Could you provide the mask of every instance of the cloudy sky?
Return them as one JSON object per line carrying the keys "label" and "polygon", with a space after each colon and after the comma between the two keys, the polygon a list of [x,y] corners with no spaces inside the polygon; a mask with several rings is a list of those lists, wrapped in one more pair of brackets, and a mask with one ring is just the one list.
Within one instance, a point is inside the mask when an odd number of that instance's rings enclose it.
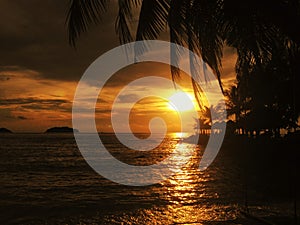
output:
{"label": "cloudy sky", "polygon": [[[71,120],[72,103],[76,87],[83,73],[96,58],[115,47],[119,46],[118,38],[114,30],[115,15],[118,8],[112,5],[99,26],[93,28],[79,40],[76,50],[68,45],[65,20],[69,0],[21,0],[15,1],[1,0],[0,7],[0,127],[5,127],[16,132],[42,132],[46,129],[53,126],[72,126]],[[111,131],[110,116],[111,105],[114,101],[114,96],[129,82],[144,76],[155,75],[170,78],[169,68],[165,65],[146,64],[142,65],[134,65],[119,72],[109,81],[102,93],[98,102],[96,111],[98,128],[102,131]],[[141,121],[146,123],[154,114],[165,115],[167,119],[172,115],[176,116],[172,110],[165,110],[169,107],[161,101],[153,99],[144,99],[138,103],[132,111],[136,112],[132,124],[135,130],[142,132],[149,126],[141,125]],[[226,85],[234,81],[234,64],[236,56],[232,49],[226,48],[223,63],[223,80]],[[186,91],[191,92],[189,85],[182,81],[186,87]],[[123,97],[123,103],[129,98],[131,93]],[[139,88],[134,95],[144,94]],[[177,130],[176,126],[171,126],[170,130]],[[164,88],[160,84],[156,84],[157,88]],[[172,90],[167,90],[172,95]],[[175,123],[169,121],[171,125]]]}

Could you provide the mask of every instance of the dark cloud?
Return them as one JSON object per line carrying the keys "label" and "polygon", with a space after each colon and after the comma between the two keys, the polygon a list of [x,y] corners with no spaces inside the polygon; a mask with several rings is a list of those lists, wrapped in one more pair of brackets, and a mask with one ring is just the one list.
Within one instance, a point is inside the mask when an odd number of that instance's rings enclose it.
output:
{"label": "dark cloud", "polygon": [[24,116],[18,116],[17,118],[21,120],[28,120],[28,118]]}
{"label": "dark cloud", "polygon": [[140,97],[136,94],[128,94],[126,95],[122,95],[118,96],[119,101],[123,103],[130,103],[134,100],[132,99],[137,99]]}
{"label": "dark cloud", "polygon": [[[129,83],[138,79],[148,76],[158,76],[163,77],[168,79],[172,79],[171,78],[170,66],[162,63],[154,62],[144,62],[142,63],[134,64],[129,66],[122,69],[116,73],[110,78],[106,84],[107,87],[117,87],[124,86]],[[160,83],[154,83],[150,84],[158,87],[162,85],[160,81],[157,81]],[[137,88],[135,89],[136,91],[143,90],[148,85],[144,85],[146,86],[141,88],[142,89]]]}
{"label": "dark cloud", "polygon": [[22,115],[17,116],[13,114],[11,110],[6,108],[0,108],[0,118],[6,120],[4,121],[15,120],[27,120],[30,119]]}
{"label": "dark cloud", "polygon": [[1,106],[10,105],[17,105],[30,104],[34,103],[38,104],[55,105],[60,105],[66,103],[70,103],[70,101],[62,99],[47,99],[29,98],[16,98],[14,99],[0,99],[0,104]]}
{"label": "dark cloud", "polygon": [[[16,66],[0,66],[0,81],[1,81],[0,85],[5,84],[4,82],[8,81],[12,81],[14,82],[9,84],[14,86],[13,88],[13,89],[18,87],[13,85],[17,83],[14,83],[19,81],[19,84],[22,83],[21,79],[29,79],[33,81],[41,80],[42,77],[38,76],[41,74],[39,72]],[[10,90],[11,89],[7,87],[5,88],[1,88],[0,91],[0,97],[4,97],[2,95],[6,92]]]}
{"label": "dark cloud", "polygon": [[28,98],[16,98],[14,99],[0,99],[0,104],[1,108],[17,108],[19,112],[23,111],[32,110],[36,111],[47,110],[53,110],[63,112],[71,112],[72,103],[68,100],[60,99],[48,99]]}
{"label": "dark cloud", "polygon": [[71,111],[71,107],[64,107],[60,105],[56,104],[43,104],[45,105],[37,104],[29,104],[31,105],[26,105],[22,106],[22,108],[36,111],[47,110],[60,111],[69,112]]}
{"label": "dark cloud", "polygon": [[76,51],[68,45],[65,19],[67,10],[68,0],[22,0],[16,1],[2,0],[0,4],[0,57],[1,59],[0,66],[18,66],[41,72],[44,77],[51,79],[72,80],[78,80],[89,64],[97,57],[106,51],[118,45],[118,41],[114,31],[114,17],[112,15],[115,8],[111,6],[111,11],[105,14],[101,25],[94,29],[80,40]]}
{"label": "dark cloud", "polygon": [[10,110],[11,109],[4,108],[0,108],[0,118],[4,120],[12,119],[16,119],[15,118],[12,114]]}
{"label": "dark cloud", "polygon": [[0,81],[6,81],[10,80],[12,76],[6,75],[1,75],[0,73]]}

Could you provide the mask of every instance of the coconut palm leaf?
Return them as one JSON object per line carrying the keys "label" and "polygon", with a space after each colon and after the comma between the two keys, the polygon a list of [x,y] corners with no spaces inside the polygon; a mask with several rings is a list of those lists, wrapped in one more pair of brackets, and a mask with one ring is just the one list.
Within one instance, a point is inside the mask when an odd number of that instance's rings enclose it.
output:
{"label": "coconut palm leaf", "polygon": [[75,46],[76,42],[76,41],[80,36],[83,33],[87,31],[90,26],[94,24],[98,24],[101,19],[103,13],[107,10],[107,6],[109,2],[109,0],[71,0],[69,4],[70,4],[69,9],[67,16],[66,22],[68,26],[69,38],[69,43],[73,46]]}
{"label": "coconut palm leaf", "polygon": [[119,11],[116,22],[116,32],[119,36],[120,43],[126,43],[130,42],[134,40],[131,30],[132,30],[130,23],[131,25],[134,18],[133,17],[133,10],[138,7],[142,4],[143,0],[120,0],[118,1],[119,5]]}
{"label": "coconut palm leaf", "polygon": [[[190,37],[189,41],[187,32],[192,32],[192,28],[188,26],[190,25],[187,20],[188,19],[187,15],[190,8],[192,2],[189,0],[171,0],[170,4],[170,8],[168,20],[168,23],[170,31],[170,41],[173,43],[183,46],[187,46],[190,40],[194,38]],[[173,81],[175,81],[175,79],[180,77],[180,71],[177,66],[180,59],[180,51],[177,49],[171,48],[170,58],[172,66],[171,65],[171,70]],[[190,41],[190,45],[192,45],[192,42]]]}
{"label": "coconut palm leaf", "polygon": [[130,24],[133,17],[132,11],[133,9],[133,5],[135,6],[138,4],[137,1],[127,0],[118,0],[118,3],[119,9],[115,25],[115,29],[117,34],[118,34],[120,43],[127,43],[132,41],[133,39],[132,37]]}
{"label": "coconut palm leaf", "polygon": [[[139,16],[138,24],[136,34],[136,41],[141,41],[147,39],[157,39],[161,32],[166,28],[169,8],[170,8],[168,1],[162,0],[143,0],[141,6]],[[136,45],[135,52],[137,56],[143,54],[147,50],[147,46],[141,42]]]}
{"label": "coconut palm leaf", "polygon": [[164,0],[143,0],[139,17],[139,21],[137,31],[136,39],[137,41],[147,39],[156,39],[163,30],[166,29],[167,21],[168,17],[168,13],[170,9],[170,5],[168,1]]}
{"label": "coconut palm leaf", "polygon": [[219,82],[222,88],[221,81],[221,74],[220,70],[221,66],[222,51],[224,46],[224,42],[222,38],[222,20],[221,8],[223,1],[214,0],[216,1],[208,0],[201,0],[195,1],[191,12],[192,16],[192,20],[191,22],[195,32],[198,44],[193,51],[198,50],[203,59],[215,72],[218,78]]}

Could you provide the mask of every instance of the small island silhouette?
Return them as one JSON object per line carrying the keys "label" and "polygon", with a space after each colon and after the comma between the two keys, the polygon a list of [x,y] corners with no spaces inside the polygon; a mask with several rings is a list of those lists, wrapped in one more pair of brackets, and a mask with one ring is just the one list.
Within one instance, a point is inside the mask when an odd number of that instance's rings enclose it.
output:
{"label": "small island silhouette", "polygon": [[74,132],[78,133],[79,131],[79,130],[68,127],[53,127],[48,129],[47,129],[45,133],[72,133]]}
{"label": "small island silhouette", "polygon": [[0,133],[14,133],[12,131],[6,128],[0,128]]}

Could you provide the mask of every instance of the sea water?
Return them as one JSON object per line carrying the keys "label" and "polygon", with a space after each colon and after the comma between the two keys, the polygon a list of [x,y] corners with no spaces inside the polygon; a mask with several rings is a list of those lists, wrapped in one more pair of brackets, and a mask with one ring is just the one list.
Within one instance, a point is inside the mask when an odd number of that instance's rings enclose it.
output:
{"label": "sea water", "polygon": [[[195,153],[189,153],[191,158],[181,172],[158,184],[141,187],[134,187],[121,185],[108,180],[95,172],[87,163],[78,150],[73,134],[0,134],[0,170],[1,174],[0,199],[1,224],[205,224],[211,222],[221,222],[240,221],[239,209],[244,206],[245,192],[242,176],[242,168],[229,156],[217,157],[214,163],[203,173],[198,170],[199,161],[204,150],[204,146],[198,145]],[[152,164],[166,158],[181,140],[181,136],[177,134],[168,134],[160,146],[149,152],[142,152],[129,149],[122,145],[113,134],[100,134],[100,138],[115,158],[129,164],[142,166]],[[139,138],[146,138],[148,134],[138,134]],[[189,143],[184,148],[189,149]],[[243,224],[247,224],[244,220]]]}

